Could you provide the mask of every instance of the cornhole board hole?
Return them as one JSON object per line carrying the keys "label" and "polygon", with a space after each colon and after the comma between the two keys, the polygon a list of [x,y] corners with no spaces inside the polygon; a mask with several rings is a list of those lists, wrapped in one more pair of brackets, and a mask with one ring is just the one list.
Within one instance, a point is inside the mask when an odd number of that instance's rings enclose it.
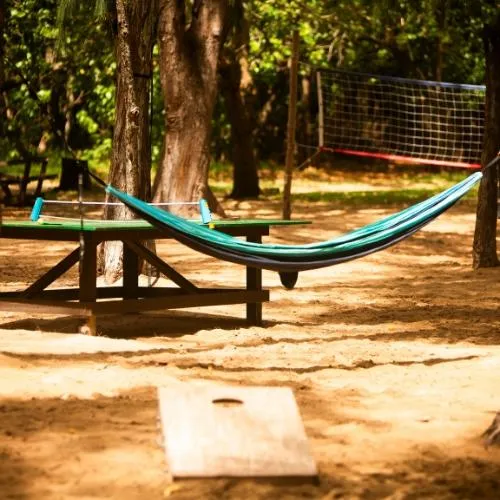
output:
{"label": "cornhole board hole", "polygon": [[302,421],[291,389],[279,387],[247,387],[212,385],[181,384],[158,390],[161,423],[169,472],[173,478],[244,477],[265,477],[269,478],[288,477],[311,480],[317,476],[317,467],[311,455]]}

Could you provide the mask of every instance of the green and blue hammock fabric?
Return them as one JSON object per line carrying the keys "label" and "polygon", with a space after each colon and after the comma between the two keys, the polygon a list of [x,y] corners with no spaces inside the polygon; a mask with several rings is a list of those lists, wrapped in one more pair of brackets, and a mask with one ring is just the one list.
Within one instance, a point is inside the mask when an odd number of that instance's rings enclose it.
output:
{"label": "green and blue hammock fabric", "polygon": [[171,236],[192,249],[220,259],[252,267],[293,274],[302,271],[321,268],[341,263],[368,255],[393,245],[410,236],[423,227],[431,222],[452,206],[474,186],[481,180],[482,172],[476,172],[457,184],[426,200],[380,220],[330,240],[315,243],[292,245],[248,242],[187,220],[178,216],[160,209],[104,183],[102,180],[91,174],[99,183],[105,186],[107,192],[114,196],[139,216],[158,228],[167,231]]}

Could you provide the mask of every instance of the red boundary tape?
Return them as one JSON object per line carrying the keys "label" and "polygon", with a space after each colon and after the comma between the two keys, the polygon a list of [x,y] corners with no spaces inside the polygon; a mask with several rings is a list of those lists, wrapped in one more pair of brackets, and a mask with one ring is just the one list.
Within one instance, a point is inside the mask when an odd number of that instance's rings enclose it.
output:
{"label": "red boundary tape", "polygon": [[360,151],[338,148],[331,148],[322,146],[319,150],[350,155],[382,159],[390,161],[401,162],[416,164],[424,164],[437,166],[461,168],[472,169],[477,170],[481,168],[481,165],[476,163],[457,162],[442,160],[437,160],[404,156],[385,153],[380,153]]}

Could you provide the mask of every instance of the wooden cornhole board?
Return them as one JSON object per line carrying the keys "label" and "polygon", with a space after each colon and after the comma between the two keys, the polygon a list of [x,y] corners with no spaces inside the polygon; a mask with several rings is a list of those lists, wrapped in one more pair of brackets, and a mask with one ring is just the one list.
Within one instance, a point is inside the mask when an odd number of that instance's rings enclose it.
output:
{"label": "wooden cornhole board", "polygon": [[310,479],[318,475],[316,465],[311,455],[302,421],[291,389],[278,387],[248,387],[209,385],[180,384],[172,387],[159,388],[160,416],[169,471],[173,478],[240,477],[289,477]]}

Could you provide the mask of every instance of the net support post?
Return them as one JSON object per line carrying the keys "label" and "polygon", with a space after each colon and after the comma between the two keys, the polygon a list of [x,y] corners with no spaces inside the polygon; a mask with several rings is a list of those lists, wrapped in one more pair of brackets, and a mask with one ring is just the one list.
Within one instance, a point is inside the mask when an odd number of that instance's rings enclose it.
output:
{"label": "net support post", "polygon": [[203,224],[207,224],[212,221],[211,213],[210,212],[207,201],[204,199],[200,199],[199,204],[199,208],[200,212],[201,220]]}
{"label": "net support post", "polygon": [[289,102],[288,113],[287,140],[285,170],[285,180],[283,192],[283,208],[282,215],[283,219],[288,220],[291,218],[291,189],[293,169],[295,161],[295,141],[296,119],[297,96],[298,63],[299,41],[299,33],[297,28],[293,31],[292,40],[292,51],[290,65]]}
{"label": "net support post", "polygon": [[44,202],[44,199],[40,197],[37,197],[34,203],[30,216],[31,221],[35,222],[38,221],[41,214]]}
{"label": "net support post", "polygon": [[323,148],[324,144],[324,108],[322,88],[322,82],[321,75],[320,71],[317,71],[316,74],[317,90],[318,106],[318,144],[319,148]]}

